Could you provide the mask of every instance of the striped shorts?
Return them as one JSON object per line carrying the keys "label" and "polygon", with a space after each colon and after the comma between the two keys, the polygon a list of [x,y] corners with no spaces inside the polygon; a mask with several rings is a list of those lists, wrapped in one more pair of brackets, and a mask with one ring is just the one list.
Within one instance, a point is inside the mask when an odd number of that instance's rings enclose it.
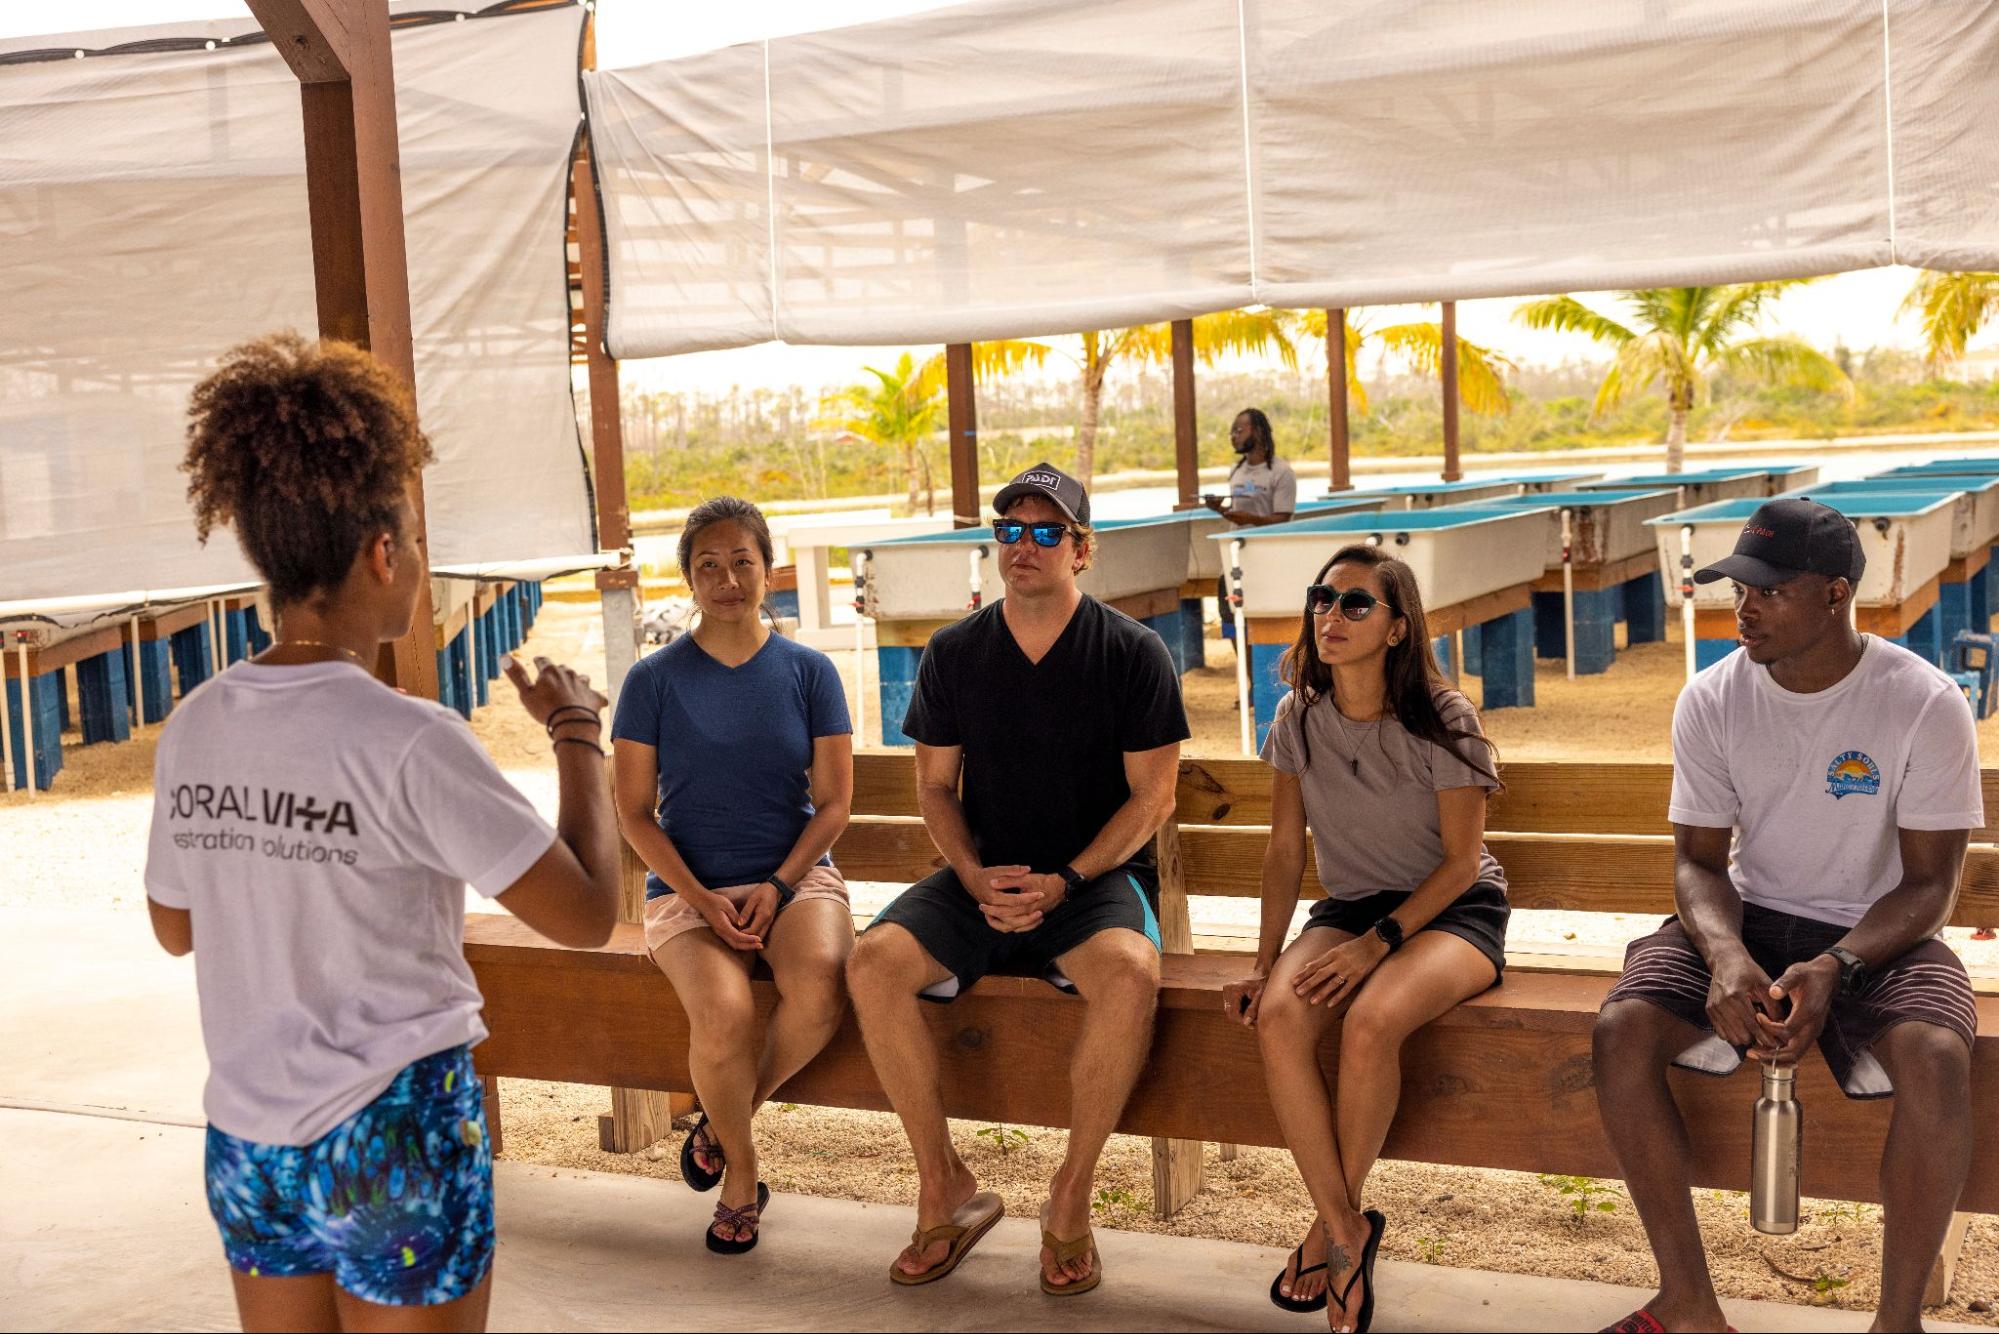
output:
{"label": "striped shorts", "polygon": [[[1955,952],[1939,940],[1931,938],[1879,969],[1870,970],[1858,995],[1834,997],[1818,1046],[1846,1095],[1859,1099],[1886,1097],[1894,1092],[1885,1070],[1869,1049],[1882,1033],[1905,1021],[1923,1022],[1946,1028],[1972,1046],[1977,1028],[1976,1003],[1967,972]],[[1703,1073],[1728,1076],[1740,1066],[1744,1053],[1713,1034],[1706,1010],[1712,974],[1676,916],[1659,930],[1628,944],[1623,973],[1604,1003],[1643,999],[1707,1034],[1675,1058],[1674,1065]],[[1754,962],[1774,979],[1793,964],[1807,961],[1841,940],[1850,928],[1744,902],[1743,941]]]}

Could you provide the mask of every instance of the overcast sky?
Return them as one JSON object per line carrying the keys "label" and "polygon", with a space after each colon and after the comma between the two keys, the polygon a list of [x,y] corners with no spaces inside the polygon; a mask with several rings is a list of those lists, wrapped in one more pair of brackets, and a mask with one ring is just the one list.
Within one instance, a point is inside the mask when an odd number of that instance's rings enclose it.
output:
{"label": "overcast sky", "polygon": [[[673,58],[739,42],[875,20],[941,7],[943,0],[737,0],[716,5],[667,0],[603,0],[598,17],[598,64],[608,68]],[[1887,345],[1914,346],[1918,332],[1912,320],[1897,318],[1897,308],[1915,277],[1912,270],[1896,268],[1835,276],[1784,296],[1769,327],[1798,333],[1827,348],[1840,341],[1856,349]],[[795,348],[776,345],[625,364],[630,381],[648,389],[701,388],[716,393],[731,384],[776,386],[797,382],[810,390],[849,378],[862,363],[894,358],[895,349]],[[249,14],[240,0],[68,0],[58,8],[25,0],[0,0],[0,36],[27,35],[56,26],[74,31]],[[1523,362],[1546,363],[1599,355],[1585,338],[1531,332],[1510,319],[1516,300],[1463,302],[1460,307],[1460,333]],[[1422,317],[1413,308],[1373,310],[1367,318],[1375,324]],[[1608,300],[1585,297],[1610,313]]]}

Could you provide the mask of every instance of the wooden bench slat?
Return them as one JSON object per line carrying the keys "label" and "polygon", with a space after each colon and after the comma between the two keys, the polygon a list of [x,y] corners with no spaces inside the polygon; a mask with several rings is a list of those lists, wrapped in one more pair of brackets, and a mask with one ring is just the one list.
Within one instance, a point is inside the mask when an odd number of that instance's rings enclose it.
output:
{"label": "wooden bench slat", "polygon": [[[1492,802],[1488,828],[1519,833],[1626,834],[1667,835],[1672,831],[1666,817],[1673,771],[1668,763],[1522,762],[1503,765],[1507,790]],[[1260,760],[1242,758],[1192,758],[1181,761],[1175,818],[1184,825],[1267,826],[1270,822],[1270,769]],[[876,751],[856,754],[854,810],[858,814],[916,816],[917,812],[911,755]],[[1973,841],[1999,843],[1999,768],[1986,768],[1981,773],[1987,823]]]}
{"label": "wooden bench slat", "polygon": [[[1412,1036],[1405,1050],[1403,1104],[1384,1151],[1389,1158],[1606,1177],[1620,1175],[1598,1123],[1590,1066],[1590,1030],[1610,978],[1557,974],[1517,974]],[[473,1049],[480,1074],[673,1090],[688,1087],[686,1017],[665,977],[644,957],[640,928],[628,924],[600,951],[574,951],[546,942],[510,917],[477,913],[468,919],[466,952],[484,994],[491,1036]],[[1220,987],[1240,973],[1241,960],[1217,956],[1168,956],[1154,1047],[1173,1059],[1150,1061],[1118,1128],[1130,1134],[1277,1146],[1282,1140],[1267,1098],[1255,1037],[1221,1014]],[[1039,980],[989,977],[950,1006],[923,1007],[939,1046],[948,1113],[1032,1125],[1066,1125],[1068,1058],[1082,1006]],[[1813,1128],[1804,1163],[1806,1193],[1823,1198],[1878,1200],[1878,1160],[1890,1106],[1885,1101],[1853,1102],[1838,1092],[1822,1062],[1812,1058],[1800,1072],[1800,1095],[1811,1109]],[[1753,1068],[1726,1081],[1675,1071],[1673,1083],[1696,1143],[1695,1181],[1702,1186],[1741,1189],[1747,1184]],[[850,1014],[830,1046],[777,1095],[802,1104],[887,1110]],[[1999,1101],[1999,997],[1979,1000],[1981,1032],[1974,1055],[1974,1098],[1983,1106]],[[1999,1137],[1980,1136],[1961,1210],[1999,1212]],[[762,978],[754,984],[762,1010],[775,1003],[774,987]],[[1337,1039],[1320,1053],[1328,1074],[1336,1070]]]}
{"label": "wooden bench slat", "polygon": [[[1487,845],[1506,870],[1511,901],[1517,908],[1669,915],[1673,910],[1673,851],[1670,836],[1488,834]],[[912,816],[855,816],[833,851],[843,874],[850,880],[912,882],[944,864],[919,819]],[[1179,841],[1188,894],[1245,898],[1260,897],[1261,868],[1268,830],[1246,827],[1182,826]],[[1999,925],[1999,849],[1980,846],[1970,850],[1952,926]],[[1309,835],[1303,896],[1321,898]]]}

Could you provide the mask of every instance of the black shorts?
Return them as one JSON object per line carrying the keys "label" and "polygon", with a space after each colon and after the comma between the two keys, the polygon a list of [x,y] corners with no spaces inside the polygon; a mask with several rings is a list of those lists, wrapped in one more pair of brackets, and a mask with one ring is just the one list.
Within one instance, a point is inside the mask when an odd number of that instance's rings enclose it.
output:
{"label": "black shorts", "polygon": [[[1881,1034],[1903,1021],[1929,1022],[1955,1033],[1971,1047],[1977,1028],[1976,1000],[1966,970],[1953,949],[1933,938],[1869,974],[1857,996],[1834,998],[1817,1044],[1845,1093],[1852,1098],[1880,1098],[1893,1093],[1886,1071],[1868,1049]],[[1714,1034],[1706,1009],[1712,973],[1675,915],[1656,932],[1628,944],[1623,975],[1606,997],[1605,1005],[1635,998],[1656,1005],[1708,1035],[1675,1057],[1674,1065],[1706,1074],[1729,1075],[1741,1065],[1744,1050],[1733,1047]],[[1794,964],[1812,959],[1844,937],[1850,928],[1744,902],[1742,940],[1755,964],[1773,979]]]}
{"label": "black shorts", "polygon": [[1123,928],[1138,932],[1160,950],[1156,876],[1150,867],[1128,865],[1107,873],[1073,892],[1032,931],[1011,933],[994,930],[986,921],[978,905],[948,866],[917,882],[878,914],[868,929],[890,922],[908,931],[933,959],[954,976],[921,993],[927,999],[947,1002],[989,973],[1042,978],[1068,992],[1076,991],[1055,965],[1058,958],[1104,930]]}
{"label": "black shorts", "polygon": [[[1505,963],[1505,936],[1511,908],[1504,892],[1495,885],[1481,882],[1463,893],[1420,930],[1452,934],[1466,940],[1487,957],[1495,969],[1495,986],[1501,978]],[[1383,891],[1358,899],[1324,899],[1313,905],[1305,927],[1327,927],[1357,936],[1365,933],[1409,899],[1408,892]]]}

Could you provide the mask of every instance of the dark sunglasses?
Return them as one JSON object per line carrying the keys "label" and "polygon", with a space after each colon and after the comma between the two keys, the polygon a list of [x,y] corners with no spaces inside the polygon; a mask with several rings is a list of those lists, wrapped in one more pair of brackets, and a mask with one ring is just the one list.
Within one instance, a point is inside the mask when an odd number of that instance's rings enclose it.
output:
{"label": "dark sunglasses", "polygon": [[1034,543],[1044,548],[1055,548],[1071,530],[1068,525],[1060,522],[1039,522],[1030,524],[1013,520],[998,520],[993,523],[994,536],[999,543],[1010,546],[1019,542],[1024,534],[1031,534]]}
{"label": "dark sunglasses", "polygon": [[1309,613],[1315,615],[1324,614],[1337,606],[1342,617],[1350,621],[1364,621],[1378,606],[1385,605],[1383,601],[1365,588],[1354,588],[1342,593],[1327,585],[1315,584],[1306,589],[1306,606]]}

